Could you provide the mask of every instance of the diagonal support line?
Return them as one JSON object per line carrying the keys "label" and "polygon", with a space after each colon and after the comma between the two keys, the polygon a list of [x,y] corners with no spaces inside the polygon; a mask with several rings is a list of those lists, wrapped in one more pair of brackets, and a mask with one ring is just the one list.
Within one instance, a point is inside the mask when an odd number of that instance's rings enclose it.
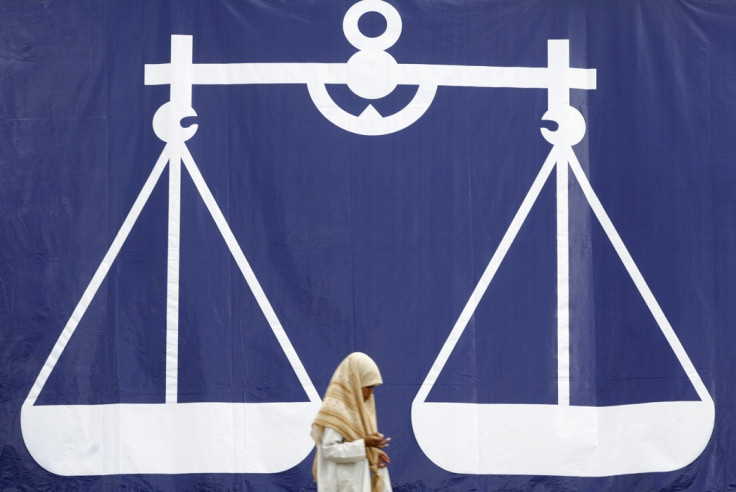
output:
{"label": "diagonal support line", "polygon": [[164,149],[131,208],[122,225],[75,308],[40,372],[24,404],[29,405],[34,403],[70,339],[110,269],[151,194],[169,160],[170,150],[168,144]]}
{"label": "diagonal support line", "polygon": [[536,201],[543,186],[546,182],[558,161],[559,150],[553,147],[526,195],[486,268],[433,364],[419,391],[414,399],[414,403],[423,402],[426,398],[437,379],[459,339],[506,255],[533,205]]}
{"label": "diagonal support line", "polygon": [[585,174],[575,154],[569,148],[567,157],[571,168],[586,198],[614,248],[658,325],[699,396],[703,402],[712,402],[712,398],[709,393],[676,334],[634,261],[603,207]]}
{"label": "diagonal support line", "polygon": [[182,146],[181,153],[183,162],[212,217],[259,305],[280,345],[296,374],[310,401],[317,402],[321,400],[287,335],[258,281],[231,229],[187,148]]}

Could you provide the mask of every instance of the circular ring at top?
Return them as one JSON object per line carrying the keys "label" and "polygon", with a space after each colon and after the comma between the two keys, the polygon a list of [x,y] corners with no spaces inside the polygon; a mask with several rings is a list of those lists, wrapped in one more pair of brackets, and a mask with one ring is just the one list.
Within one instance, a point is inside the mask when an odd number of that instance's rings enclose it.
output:
{"label": "circular ring at top", "polygon": [[[382,51],[392,46],[399,38],[401,33],[402,25],[401,17],[395,8],[383,0],[361,0],[350,8],[346,13],[343,22],[343,28],[346,38],[353,46],[359,50],[373,50]],[[358,26],[358,22],[361,16],[369,12],[376,12],[382,15],[386,21],[386,30],[380,35],[376,37],[369,37],[364,35],[360,30]]]}

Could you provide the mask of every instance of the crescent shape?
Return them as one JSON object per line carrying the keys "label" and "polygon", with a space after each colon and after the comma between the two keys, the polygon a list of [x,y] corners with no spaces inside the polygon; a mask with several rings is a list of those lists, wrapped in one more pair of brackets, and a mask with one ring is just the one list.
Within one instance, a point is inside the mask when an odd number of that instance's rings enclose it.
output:
{"label": "crescent shape", "polygon": [[433,101],[437,90],[437,85],[420,85],[415,95],[408,105],[396,113],[383,117],[369,104],[359,117],[345,111],[333,101],[324,84],[318,83],[308,83],[307,85],[310,96],[316,107],[325,118],[337,126],[352,133],[369,136],[385,135],[403,130],[418,120],[426,111]]}
{"label": "crescent shape", "polygon": [[181,126],[181,122],[182,118],[198,116],[194,109],[188,106],[169,101],[161,106],[154,115],[152,124],[155,134],[163,141],[168,143],[183,142],[189,140],[196,132],[198,128],[198,124],[192,124],[186,127]]}
{"label": "crescent shape", "polygon": [[542,127],[541,132],[544,138],[550,143],[554,145],[565,145],[570,146],[575,145],[581,141],[585,134],[586,128],[585,119],[577,109],[569,106],[550,108],[542,117],[542,121],[552,121],[558,123],[559,127],[554,131]]}

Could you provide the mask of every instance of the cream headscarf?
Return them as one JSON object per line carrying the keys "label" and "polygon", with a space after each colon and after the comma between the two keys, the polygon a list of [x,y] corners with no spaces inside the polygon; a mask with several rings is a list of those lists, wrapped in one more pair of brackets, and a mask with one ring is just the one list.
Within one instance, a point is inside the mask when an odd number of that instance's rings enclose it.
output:
{"label": "cream headscarf", "polygon": [[[348,441],[362,439],[377,431],[375,401],[372,394],[367,401],[363,400],[362,387],[382,385],[382,379],[376,363],[364,353],[354,352],[347,356],[339,365],[332,376],[324,397],[322,406],[312,425],[311,435],[318,447],[318,454],[324,427],[331,427]],[[366,451],[372,473],[372,488],[374,492],[380,492],[382,486],[378,469],[378,453],[376,449],[367,447]],[[313,474],[316,482],[317,455],[314,457]]]}

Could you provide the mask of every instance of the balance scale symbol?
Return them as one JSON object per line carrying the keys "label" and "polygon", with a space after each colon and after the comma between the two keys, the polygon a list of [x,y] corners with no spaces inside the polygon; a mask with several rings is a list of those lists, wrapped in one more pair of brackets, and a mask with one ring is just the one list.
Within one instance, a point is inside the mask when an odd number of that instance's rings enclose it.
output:
{"label": "balance scale symbol", "polygon": [[[551,150],[414,399],[411,414],[415,436],[422,450],[436,465],[455,473],[587,476],[601,476],[674,470],[690,464],[705,448],[714,426],[714,402],[591,186],[572,148],[585,136],[585,119],[569,102],[570,89],[595,90],[596,70],[570,68],[568,40],[548,40],[548,67],[506,67],[399,64],[385,51],[398,40],[402,25],[398,12],[383,0],[362,0],[348,9],[343,22],[344,35],[358,51],[347,63],[284,63],[192,64],[192,36],[171,36],[171,63],[145,65],[145,85],[170,85],[170,99],[153,116],[154,133],[167,144],[41,370],[20,410],[23,439],[35,460],[46,469],[60,475],[219,473],[275,473],[298,465],[314,447],[307,430],[322,402],[185,143],[197,131],[197,124],[182,128],[181,119],[197,115],[190,103],[193,85],[252,84],[305,84],[317,109],[336,126],[360,135],[382,135],[400,131],[419,119],[432,102],[438,86],[532,88],[548,90],[548,110],[542,118],[559,124],[557,131],[541,130]],[[182,165],[189,174],[310,401],[266,403],[177,403],[180,190]],[[557,405],[426,402],[427,397],[552,171],[556,171],[558,334],[558,401]],[[166,386],[165,404],[35,405],[36,401],[167,165],[169,172]],[[568,168],[574,175],[595,215],[697,393],[701,401],[675,401],[599,407],[569,405],[569,365]],[[411,103],[397,114],[382,116],[370,106],[359,116],[350,115],[333,102],[324,85],[345,83],[355,94],[369,100],[385,97],[399,84],[419,87]],[[386,31],[376,38],[367,37],[357,28],[360,16],[375,11],[386,19]]]}

